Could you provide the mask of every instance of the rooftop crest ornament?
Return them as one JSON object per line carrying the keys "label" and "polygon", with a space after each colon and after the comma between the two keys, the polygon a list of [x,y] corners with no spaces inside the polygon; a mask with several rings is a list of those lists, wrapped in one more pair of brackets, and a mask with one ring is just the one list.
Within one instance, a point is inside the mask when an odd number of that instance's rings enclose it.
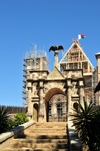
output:
{"label": "rooftop crest ornament", "polygon": [[51,49],[53,51],[57,51],[55,50],[59,51],[63,49],[64,52],[64,50],[63,46],[59,45],[58,48],[55,44],[55,46],[51,46],[49,50],[50,53]]}
{"label": "rooftop crest ornament", "polygon": [[55,65],[58,69],[58,58],[59,54],[58,51],[63,50],[64,52],[64,50],[63,46],[59,45],[58,48],[55,44],[55,46],[51,46],[49,50],[50,53],[51,50],[54,51],[55,60],[54,67]]}

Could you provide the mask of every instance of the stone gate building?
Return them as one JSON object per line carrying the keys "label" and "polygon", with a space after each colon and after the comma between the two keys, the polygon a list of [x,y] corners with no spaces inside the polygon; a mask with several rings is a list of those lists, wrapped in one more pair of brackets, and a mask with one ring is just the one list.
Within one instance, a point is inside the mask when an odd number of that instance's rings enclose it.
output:
{"label": "stone gate building", "polygon": [[[87,59],[85,54],[80,46],[78,40],[74,40],[72,46],[68,51],[72,53],[72,49],[77,52],[78,57],[76,57],[77,60],[74,58],[69,57],[69,65],[67,62],[65,67],[65,63],[61,62],[61,67],[63,67],[63,71],[60,71],[60,64],[58,64],[58,58],[59,54],[58,51],[55,51],[55,62],[54,67],[51,72],[49,72],[47,66],[49,62],[48,61],[46,52],[42,51],[41,52],[37,50],[35,45],[34,51],[29,54],[28,53],[24,59],[24,62],[23,67],[24,65],[24,70],[23,70],[25,74],[23,75],[25,79],[23,80],[24,84],[23,89],[24,87],[23,94],[26,96],[22,97],[26,100],[26,105],[28,109],[27,113],[30,118],[38,122],[66,122],[67,120],[67,116],[71,113],[73,108],[78,108],[77,104],[78,102],[83,103],[83,97],[85,97],[84,92],[85,79],[92,75],[90,73],[94,72],[94,68],[88,59]],[[87,74],[84,66],[84,70],[83,70],[82,66],[81,61],[85,60],[88,61],[86,66],[87,70]],[[76,65],[72,68],[68,66],[71,66],[71,63],[75,64]],[[67,55],[71,53],[67,53],[64,57],[69,56]],[[77,64],[76,63],[80,62],[81,63]],[[84,74],[84,71],[85,71],[86,74]],[[74,63],[73,61],[72,59],[74,59]]]}

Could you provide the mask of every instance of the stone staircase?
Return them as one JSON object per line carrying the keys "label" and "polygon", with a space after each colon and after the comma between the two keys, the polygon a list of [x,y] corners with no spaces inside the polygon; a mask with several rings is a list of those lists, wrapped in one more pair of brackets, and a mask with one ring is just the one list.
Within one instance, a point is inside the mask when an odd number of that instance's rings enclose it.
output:
{"label": "stone staircase", "polygon": [[67,123],[65,122],[58,122],[56,123],[48,122],[46,123],[35,123],[32,127],[28,128],[26,132],[25,132],[23,137],[19,138],[13,140],[12,144],[11,144],[6,148],[2,151],[51,151],[49,150],[56,151],[69,151],[68,143],[67,132]]}

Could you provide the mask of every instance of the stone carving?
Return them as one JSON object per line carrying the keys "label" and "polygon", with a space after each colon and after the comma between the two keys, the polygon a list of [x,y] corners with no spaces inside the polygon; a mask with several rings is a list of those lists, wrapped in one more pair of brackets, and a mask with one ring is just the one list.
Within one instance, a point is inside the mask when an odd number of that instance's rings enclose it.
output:
{"label": "stone carving", "polygon": [[38,93],[38,91],[37,88],[34,92],[34,96],[35,94],[37,97]]}
{"label": "stone carving", "polygon": [[81,71],[76,71],[72,72],[74,71],[70,71],[67,73],[65,73],[65,77],[68,78],[76,79],[80,77],[82,77],[82,75]]}
{"label": "stone carving", "polygon": [[46,85],[43,90],[43,91],[46,95],[47,90],[48,92],[48,87]]}
{"label": "stone carving", "polygon": [[33,73],[32,76],[32,77],[35,81],[38,77],[38,74],[37,73]]}
{"label": "stone carving", "polygon": [[51,89],[54,88],[58,88],[62,90],[64,90],[64,83],[54,83],[52,82],[46,85],[44,85],[44,89],[43,90],[45,94]]}
{"label": "stone carving", "polygon": [[38,83],[36,82],[34,82],[34,91],[33,89],[34,93],[33,91],[34,96],[37,96],[38,95],[38,91],[37,87]]}
{"label": "stone carving", "polygon": [[76,87],[76,83],[78,82],[73,82],[72,85],[72,96],[78,96],[78,95],[77,92],[78,94],[78,89]]}

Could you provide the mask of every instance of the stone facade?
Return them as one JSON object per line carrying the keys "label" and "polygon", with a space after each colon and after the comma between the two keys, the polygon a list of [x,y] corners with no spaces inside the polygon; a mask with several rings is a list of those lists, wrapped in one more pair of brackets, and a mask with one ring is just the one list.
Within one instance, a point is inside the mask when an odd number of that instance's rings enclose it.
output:
{"label": "stone facade", "polygon": [[[27,63],[23,65],[26,67],[26,70],[22,70],[27,73],[24,76],[26,79],[22,81],[25,82],[25,86],[22,86],[26,89],[23,92],[25,95],[24,99],[26,99],[26,104],[28,109],[27,113],[31,120],[32,119],[39,122],[48,122],[48,112],[49,114],[48,105],[49,101],[53,101],[56,103],[50,103],[52,104],[51,109],[52,117],[54,113],[58,114],[59,110],[57,108],[57,103],[59,94],[62,94],[65,98],[66,96],[66,106],[67,110],[66,115],[68,116],[72,111],[73,107],[77,109],[77,103],[80,102],[83,106],[83,96],[87,102],[88,104],[92,98],[93,101],[98,98],[94,96],[93,91],[94,87],[93,83],[96,83],[94,79],[94,77],[98,77],[98,83],[100,80],[100,53],[95,54],[96,58],[98,62],[97,72],[98,76],[94,76],[96,75],[96,73],[93,66],[83,50],[80,45],[78,40],[73,40],[73,43],[61,60],[58,64],[58,61],[59,51],[63,48],[59,49],[55,50],[53,49],[54,47],[52,46],[49,51],[53,50],[55,58],[55,62],[54,67],[51,72],[48,72],[47,66],[48,62],[46,53],[45,51],[44,56],[40,56],[40,51],[38,57],[36,55],[36,51],[30,54],[28,58],[27,58],[23,60]],[[99,91],[99,99],[98,104],[100,104],[100,93]],[[61,100],[63,103],[63,96]],[[57,45],[56,48],[58,48]]]}
{"label": "stone facade", "polygon": [[[28,113],[27,113],[30,118],[31,119],[32,119],[39,122],[47,122],[47,117],[48,113],[47,106],[49,100],[55,95],[60,94],[62,94],[67,97],[66,98],[68,111],[67,115],[70,114],[75,103],[80,102],[82,105],[84,94],[84,81],[82,69],[73,70],[75,69],[69,70],[64,70],[63,73],[60,72],[56,66],[55,66],[50,73],[46,70],[33,71],[29,70],[27,77],[27,101]],[[55,105],[55,109],[56,111],[56,107]]]}

